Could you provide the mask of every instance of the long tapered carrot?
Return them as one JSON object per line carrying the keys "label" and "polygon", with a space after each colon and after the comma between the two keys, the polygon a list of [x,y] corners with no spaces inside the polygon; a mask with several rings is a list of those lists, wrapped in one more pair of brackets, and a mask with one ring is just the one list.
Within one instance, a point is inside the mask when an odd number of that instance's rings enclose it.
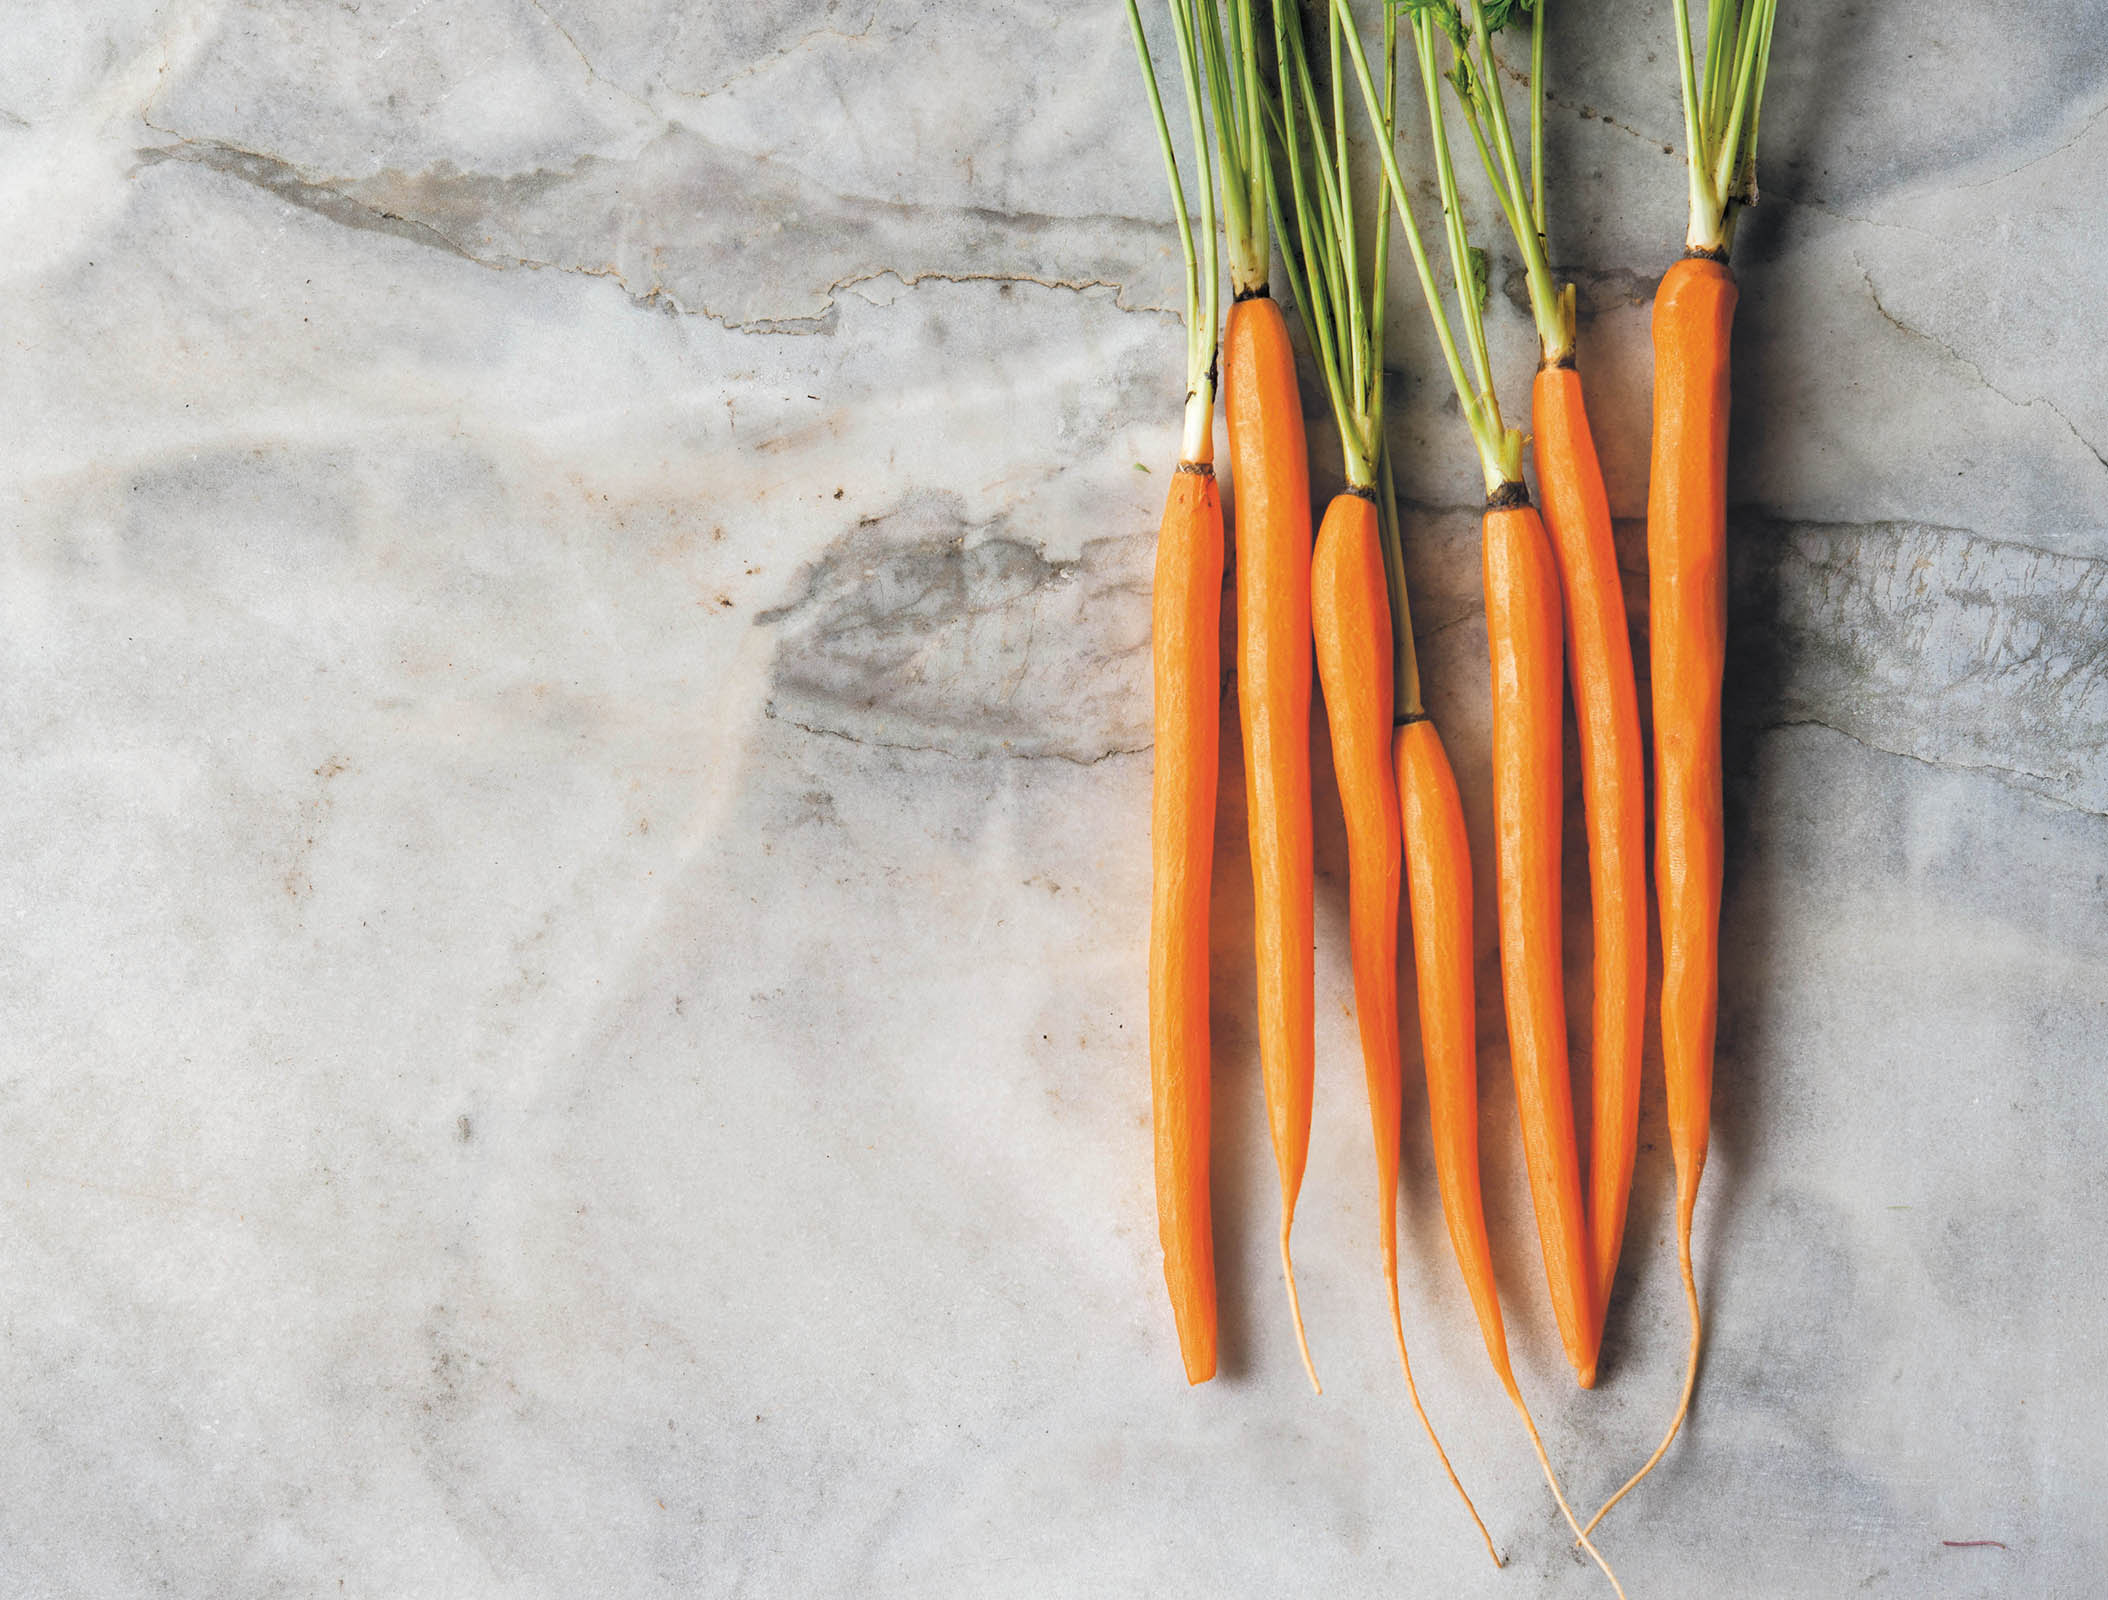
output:
{"label": "long tapered carrot", "polygon": [[1155,714],[1152,826],[1153,883],[1149,980],[1156,1187],[1164,1270],[1189,1383],[1206,1382],[1217,1369],[1217,1309],[1209,1184],[1210,1160],[1209,904],[1219,755],[1219,609],[1224,559],[1221,506],[1213,471],[1206,463],[1184,462],[1173,477],[1160,530],[1152,612]]}
{"label": "long tapered carrot", "polygon": [[1280,1251],[1300,1351],[1314,1388],[1318,1386],[1295,1287],[1289,1235],[1308,1156],[1314,1077],[1313,834],[1309,745],[1312,651],[1310,612],[1311,541],[1307,454],[1291,346],[1280,309],[1269,297],[1249,297],[1232,305],[1221,360],[1236,506],[1237,659],[1254,893],[1257,1016],[1262,1075],[1281,1194]]}
{"label": "long tapered carrot", "polygon": [[1550,1298],[1568,1359],[1585,1383],[1594,1378],[1596,1322],[1567,1058],[1560,907],[1561,807],[1562,632],[1556,568],[1540,518],[1517,483],[1497,491],[1483,520],[1484,593],[1492,679],[1495,860],[1503,989],[1525,1158]]}
{"label": "long tapered carrot", "polygon": [[[1591,1241],[1593,1339],[1598,1345],[1621,1244],[1636,1152],[1647,957],[1641,736],[1631,650],[1607,499],[1576,369],[1574,290],[1557,285],[1548,256],[1543,141],[1546,0],[1527,7],[1530,30],[1528,181],[1493,56],[1487,0],[1460,0],[1449,32],[1457,68],[1448,75],[1494,195],[1518,247],[1540,346],[1540,368],[1533,389],[1533,453],[1546,523],[1559,569],[1568,657],[1580,745],[1593,912],[1592,1143],[1586,1213]],[[1577,1375],[1584,1388],[1594,1383],[1593,1356]]]}
{"label": "long tapered carrot", "polygon": [[1718,931],[1724,863],[1721,698],[1725,653],[1725,470],[1729,399],[1729,344],[1738,288],[1724,260],[1689,256],[1671,267],[1657,292],[1654,314],[1655,407],[1648,522],[1651,661],[1655,736],[1656,876],[1663,954],[1661,1028],[1670,1142],[1676,1177],[1676,1247],[1691,1329],[1684,1382],[1668,1431],[1648,1462],[1597,1511],[1592,1526],[1658,1464],[1681,1427],[1695,1388],[1703,1329],[1692,1258],[1692,1226],[1708,1145],[1718,991]]}
{"label": "long tapered carrot", "polygon": [[1726,628],[1725,477],[1729,400],[1729,342],[1738,289],[1724,261],[1694,258],[1673,265],[1655,301],[1656,411],[1649,513],[1650,606],[1657,793],[1656,875],[1663,930],[1662,1033],[1670,1143],[1677,1176],[1678,1259],[1693,1312],[1694,1361],[1699,1328],[1690,1247],[1693,1213],[1708,1146],[1718,990],[1718,932],[1724,864],[1721,704]]}
{"label": "long tapered carrot", "polygon": [[1292,349],[1282,313],[1269,294],[1268,165],[1254,0],[1174,0],[1195,22],[1212,102],[1233,302],[1224,330],[1221,371],[1236,514],[1237,667],[1254,895],[1256,993],[1261,1072],[1281,1192],[1280,1255],[1298,1347],[1314,1389],[1319,1387],[1296,1292],[1290,1238],[1309,1147],[1314,1068],[1313,850],[1308,737],[1312,665],[1309,601],[1311,537],[1307,452]]}
{"label": "long tapered carrot", "polygon": [[1155,739],[1151,821],[1152,883],[1149,977],[1150,1052],[1157,1208],[1165,1277],[1188,1383],[1210,1380],[1217,1366],[1217,1309],[1210,1198],[1209,912],[1219,760],[1220,600],[1224,560],[1221,502],[1213,470],[1214,358],[1219,292],[1212,182],[1198,82],[1198,52],[1188,13],[1172,8],[1188,112],[1200,164],[1205,283],[1196,255],[1181,181],[1137,6],[1128,0],[1128,16],[1172,192],[1185,265],[1188,386],[1181,451],[1160,524],[1152,608]]}
{"label": "long tapered carrot", "polygon": [[1580,1528],[1563,1492],[1512,1369],[1491,1255],[1480,1177],[1471,865],[1462,805],[1449,758],[1433,723],[1423,716],[1396,729],[1393,752],[1408,876],[1419,1013],[1434,1165],[1447,1228],[1492,1367],[1524,1426],[1558,1508],[1622,1596],[1622,1588]]}
{"label": "long tapered carrot", "polygon": [[1394,1321],[1398,1322],[1396,1209],[1402,1106],[1402,1079],[1396,971],[1401,874],[1401,842],[1388,745],[1393,714],[1392,629],[1376,509],[1370,499],[1349,492],[1333,499],[1320,528],[1313,557],[1312,606],[1315,643],[1347,836],[1349,879],[1349,929],[1357,1021],[1375,1139],[1380,1250]]}
{"label": "long tapered carrot", "polygon": [[1594,1274],[1594,1316],[1598,1342],[1621,1250],[1636,1152],[1645,1006],[1647,952],[1643,759],[1634,666],[1607,496],[1583,402],[1580,376],[1571,366],[1540,368],[1533,388],[1533,454],[1562,589],[1569,666],[1579,735],[1592,897],[1594,948],[1591,1145],[1587,1208]]}
{"label": "long tapered carrot", "polygon": [[1651,665],[1655,737],[1656,877],[1663,955],[1661,1025],[1670,1140],[1676,1175],[1677,1254],[1690,1327],[1684,1382],[1669,1427],[1648,1461],[1594,1514],[1590,1528],[1654,1469],[1678,1434],[1695,1390],[1704,1332],[1691,1251],[1694,1211],[1708,1146],[1718,1000],[1718,951],[1724,856],[1721,714],[1726,618],[1726,481],[1732,320],[1739,291],[1726,262],[1740,210],[1756,200],[1755,141],[1778,0],[1713,0],[1702,76],[1694,64],[1687,0],[1674,0],[1679,69],[1685,109],[1690,206],[1685,255],[1664,274],[1654,305],[1655,389],[1648,518]]}

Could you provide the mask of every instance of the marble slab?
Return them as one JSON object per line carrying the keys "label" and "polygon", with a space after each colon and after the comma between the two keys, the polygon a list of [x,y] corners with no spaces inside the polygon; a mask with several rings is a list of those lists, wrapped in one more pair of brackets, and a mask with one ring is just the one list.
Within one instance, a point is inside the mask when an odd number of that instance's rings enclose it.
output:
{"label": "marble slab", "polygon": [[[342,0],[15,0],[0,84],[0,1283],[0,1592],[24,1596],[1590,1595],[1605,1590],[1565,1537],[1480,1350],[1431,1191],[1422,1098],[1407,1095],[1405,1314],[1423,1394],[1510,1565],[1494,1574],[1411,1417],[1388,1334],[1348,972],[1337,799],[1319,782],[1319,1078],[1297,1261],[1324,1397],[1303,1380],[1276,1276],[1274,1181],[1256,1070],[1241,773],[1227,737],[1214,922],[1223,1376],[1186,1389],[1162,1292],[1150,1185],[1144,1003],[1150,562],[1181,393],[1177,249],[1120,7],[1058,0]],[[1785,0],[1764,123],[1765,194],[1738,247],[1727,898],[1716,1136],[1698,1226],[1710,1345],[1689,1429],[1603,1542],[1637,1596],[2091,1596],[2106,1564],[2108,1084],[2108,409],[2097,324],[2108,281],[2108,12],[2032,1],[1847,8]],[[1583,355],[1642,643],[1649,309],[1684,207],[1667,0],[1553,10],[1550,143],[1555,264],[1579,285]],[[1652,1057],[1634,1215],[1597,1391],[1567,1382],[1535,1263],[1480,871],[1480,1041],[1489,1210],[1520,1372],[1576,1499],[1592,1504],[1650,1449],[1679,1383],[1683,1335]],[[1391,306],[1394,419],[1424,670],[1488,860],[1487,685],[1471,457],[1421,314],[1401,277]],[[1534,355],[1515,264],[1496,249],[1493,333],[1502,381],[1520,394]],[[1586,1015],[1585,864],[1569,808],[1569,1002]],[[1308,391],[1321,492],[1331,435]]]}

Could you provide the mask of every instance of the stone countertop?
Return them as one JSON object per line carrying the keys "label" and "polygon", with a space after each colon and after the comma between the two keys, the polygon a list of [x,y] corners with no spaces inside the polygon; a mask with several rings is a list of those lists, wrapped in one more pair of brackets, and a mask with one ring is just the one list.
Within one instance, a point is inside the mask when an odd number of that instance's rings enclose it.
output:
{"label": "stone countertop", "polygon": [[[1511,1566],[1492,1573],[1406,1408],[1380,1291],[1335,801],[1320,780],[1318,1110],[1296,1247],[1323,1399],[1308,1392],[1284,1315],[1253,1033],[1240,773],[1226,738],[1214,950],[1224,1375],[1183,1386],[1155,1250],[1144,1035],[1150,558],[1182,389],[1175,241],[1120,8],[1035,0],[363,0],[27,0],[0,58],[0,743],[0,1271],[0,1590],[46,1596],[1588,1595],[1604,1591],[1565,1539],[1479,1348],[1429,1184],[1423,1099],[1407,1095],[1405,1310],[1423,1393]],[[1785,0],[1764,120],[1764,197],[1738,242],[1727,888],[1716,1131],[1698,1227],[1711,1337],[1695,1414],[1653,1482],[1602,1530],[1634,1596],[2086,1596],[2108,1561],[2104,1128],[2108,1126],[2108,405],[2098,327],[2108,274],[2108,12],[2051,4],[1840,7]],[[1459,763],[1479,856],[1482,1085],[1489,1204],[1519,1368],[1576,1500],[1592,1504],[1651,1448],[1678,1386],[1683,1339],[1653,1056],[1634,1214],[1597,1392],[1567,1382],[1534,1261],[1490,940],[1484,651],[1471,454],[1404,280],[1393,298],[1394,421],[1425,675]],[[1680,121],[1666,0],[1554,11],[1549,134],[1555,264],[1579,284],[1583,354],[1615,510],[1644,511],[1650,294],[1682,236]],[[1496,257],[1493,339],[1512,396],[1533,359],[1513,260]],[[1569,807],[1569,930],[1586,933],[1578,808]],[[1642,638],[1644,539],[1620,528]],[[1571,1004],[1586,1015],[1586,938],[1570,937]]]}

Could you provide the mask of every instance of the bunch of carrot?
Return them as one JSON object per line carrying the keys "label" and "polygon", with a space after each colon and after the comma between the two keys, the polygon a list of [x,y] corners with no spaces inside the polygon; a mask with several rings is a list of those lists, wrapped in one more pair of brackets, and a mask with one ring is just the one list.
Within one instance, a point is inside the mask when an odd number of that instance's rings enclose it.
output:
{"label": "bunch of carrot", "polygon": [[[1253,0],[1167,0],[1200,178],[1199,253],[1135,0],[1126,1],[1182,233],[1189,386],[1182,451],[1160,528],[1154,610],[1156,711],[1149,1028],[1164,1269],[1189,1382],[1214,1375],[1216,1314],[1209,1194],[1208,914],[1216,785],[1223,516],[1213,472],[1219,191],[1232,297],[1219,348],[1236,514],[1237,665],[1253,871],[1260,1060],[1281,1192],[1280,1255],[1298,1346],[1315,1387],[1289,1244],[1310,1135],[1314,1055],[1312,815],[1309,722],[1313,655],[1324,692],[1347,835],[1353,983],[1375,1144],[1381,1258],[1407,1390],[1424,1426],[1399,1307],[1395,1208],[1403,1095],[1396,962],[1402,889],[1410,911],[1436,1176],[1453,1247],[1496,1375],[1521,1419],[1559,1508],[1600,1565],[1587,1532],[1667,1451],[1693,1394],[1701,1336],[1690,1239],[1708,1128],[1722,859],[1720,748],[1728,344],[1736,288],[1725,262],[1738,210],[1755,199],[1753,150],[1777,0],[1712,0],[1702,72],[1694,59],[1686,0],[1674,0],[1692,177],[1689,246],[1657,293],[1655,424],[1649,526],[1657,877],[1664,958],[1661,1023],[1690,1349],[1680,1404],[1660,1449],[1584,1528],[1573,1518],[1520,1391],[1508,1352],[1480,1193],[1471,868],[1458,784],[1421,696],[1384,420],[1384,303],[1395,214],[1482,470],[1484,580],[1493,701],[1493,819],[1502,985],[1527,1172],[1556,1329],[1581,1387],[1591,1387],[1625,1226],[1637,1141],[1646,980],[1644,769],[1636,681],[1608,508],[1577,367],[1573,288],[1556,285],[1549,259],[1543,140],[1545,0],[1385,0],[1381,86],[1347,0],[1275,1],[1264,31]],[[1446,82],[1521,259],[1540,347],[1529,438],[1543,517],[1524,478],[1525,435],[1503,421],[1484,324],[1486,258],[1469,241],[1443,106]],[[1561,726],[1568,676],[1578,726],[1594,932],[1591,1137],[1585,1190],[1569,1079],[1561,938]],[[1274,241],[1339,433],[1345,482],[1312,539],[1309,466],[1289,325],[1269,291]],[[1395,111],[1402,26],[1425,108],[1460,341],[1399,167]],[[1346,114],[1349,81],[1358,86],[1383,169],[1366,236],[1354,203]],[[1528,172],[1505,105],[1494,37],[1528,26]],[[1322,27],[1328,76],[1313,71],[1306,26]]]}

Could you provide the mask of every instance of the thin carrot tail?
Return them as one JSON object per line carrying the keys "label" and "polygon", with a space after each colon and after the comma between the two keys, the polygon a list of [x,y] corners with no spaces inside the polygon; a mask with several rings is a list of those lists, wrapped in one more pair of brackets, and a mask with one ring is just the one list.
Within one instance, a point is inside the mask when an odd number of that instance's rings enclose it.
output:
{"label": "thin carrot tail", "polygon": [[1595,1561],[1621,1600],[1625,1600],[1624,1591],[1614,1571],[1581,1527],[1561,1489],[1534,1421],[1510,1374],[1506,1386],[1510,1398],[1523,1422],[1546,1481],[1562,1514],[1576,1534],[1577,1541]]}
{"label": "thin carrot tail", "polygon": [[1675,1439],[1686,1416],[1694,1393],[1702,1340],[1702,1322],[1693,1269],[1688,1206],[1680,1206],[1683,1216],[1679,1232],[1679,1260],[1690,1325],[1690,1338],[1686,1372],[1679,1403],[1665,1436],[1644,1466],[1598,1509],[1582,1532],[1584,1536],[1593,1530],[1606,1514],[1655,1468]]}
{"label": "thin carrot tail", "polygon": [[1449,1480],[1473,1521],[1496,1568],[1504,1567],[1504,1561],[1471,1498],[1464,1488],[1423,1407],[1412,1371],[1402,1326],[1395,1260],[1387,1264],[1394,1331],[1412,1406]]}
{"label": "thin carrot tail", "polygon": [[1290,1247],[1290,1232],[1292,1224],[1292,1214],[1284,1213],[1280,1236],[1280,1253],[1297,1341],[1302,1360],[1315,1392],[1322,1396],[1322,1386],[1315,1371],[1309,1348],[1294,1275]]}

